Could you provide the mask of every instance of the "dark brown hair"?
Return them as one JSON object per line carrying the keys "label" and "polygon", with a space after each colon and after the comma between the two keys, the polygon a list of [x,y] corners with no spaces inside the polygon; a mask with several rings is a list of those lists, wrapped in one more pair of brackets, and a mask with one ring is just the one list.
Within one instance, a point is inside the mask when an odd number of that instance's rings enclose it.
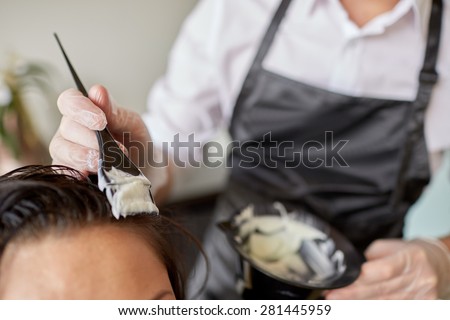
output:
{"label": "dark brown hair", "polygon": [[50,231],[63,232],[71,229],[94,225],[113,224],[127,229],[138,234],[154,249],[167,269],[169,277],[176,299],[185,299],[185,275],[172,242],[172,233],[180,233],[174,223],[161,215],[155,216],[144,214],[126,217],[118,220],[113,217],[110,206],[105,196],[96,186],[82,176],[78,171],[62,166],[27,166],[13,171],[0,177],[0,259],[5,248],[9,242],[15,239],[38,237]]}

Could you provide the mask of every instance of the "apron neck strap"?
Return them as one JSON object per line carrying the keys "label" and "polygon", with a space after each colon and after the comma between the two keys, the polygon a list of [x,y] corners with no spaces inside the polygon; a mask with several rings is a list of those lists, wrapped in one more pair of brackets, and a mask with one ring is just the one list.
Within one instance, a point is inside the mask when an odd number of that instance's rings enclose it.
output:
{"label": "apron neck strap", "polygon": [[425,116],[425,111],[429,103],[432,93],[433,87],[438,79],[438,74],[436,70],[439,48],[442,22],[443,0],[433,0],[432,8],[429,20],[429,24],[428,33],[424,63],[419,76],[419,86],[416,98],[412,106],[412,116],[408,125],[408,141],[403,152],[402,161],[398,178],[397,187],[392,198],[393,205],[397,208],[401,204],[401,200],[404,196],[406,179],[410,165],[410,161],[415,145],[417,145],[423,135]]}
{"label": "apron neck strap", "polygon": [[291,0],[282,0],[270,24],[262,41],[253,63],[252,68],[253,69],[260,67],[268,52],[274,39],[280,25],[287,11],[290,4],[291,4]]}
{"label": "apron neck strap", "polygon": [[[419,85],[418,100],[429,100],[433,85],[438,81],[438,74],[436,68],[439,50],[442,23],[443,1],[441,0],[433,0],[429,22],[428,33],[425,56],[423,66],[420,72],[419,79],[420,87]],[[428,95],[427,99],[422,95]]]}

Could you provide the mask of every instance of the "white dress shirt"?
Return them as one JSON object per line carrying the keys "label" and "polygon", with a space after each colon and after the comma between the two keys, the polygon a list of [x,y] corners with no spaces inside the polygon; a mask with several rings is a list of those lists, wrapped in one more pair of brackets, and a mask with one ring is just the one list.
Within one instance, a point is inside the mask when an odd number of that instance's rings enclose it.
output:
{"label": "white dress shirt", "polygon": [[[393,10],[378,16],[360,28],[351,21],[339,0],[293,0],[291,5],[263,64],[264,68],[295,80],[346,95],[407,100],[415,100],[418,84],[418,75],[423,62],[431,0],[400,0]],[[275,0],[202,0],[186,20],[171,53],[167,73],[155,84],[148,97],[148,113],[143,116],[153,138],[157,142],[173,140],[175,134],[186,140],[188,135],[195,132],[196,140],[206,142],[215,136],[217,129],[229,125],[235,103],[261,40],[280,2]],[[445,0],[442,35],[438,66],[439,81],[435,88],[426,114],[425,131],[429,152],[436,152],[450,148],[450,0]]]}

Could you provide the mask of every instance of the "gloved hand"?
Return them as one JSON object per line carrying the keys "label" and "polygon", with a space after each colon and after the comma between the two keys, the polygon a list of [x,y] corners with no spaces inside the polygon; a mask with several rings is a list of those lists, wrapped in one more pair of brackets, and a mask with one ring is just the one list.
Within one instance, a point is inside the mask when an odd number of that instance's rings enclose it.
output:
{"label": "gloved hand", "polygon": [[[59,127],[50,144],[50,152],[54,164],[66,165],[76,169],[86,174],[98,171],[98,143],[94,130],[103,130],[107,124],[112,134],[124,150],[128,148],[130,159],[142,169],[148,166],[149,153],[154,151],[148,149],[151,139],[148,131],[142,119],[138,113],[118,107],[114,104],[107,91],[103,86],[97,85],[88,90],[89,99],[85,97],[77,89],[68,89],[59,96],[57,103],[59,109],[63,116]],[[157,176],[153,175],[150,179],[155,186],[155,180],[166,180],[161,175],[166,170],[159,170]],[[142,170],[148,175],[148,171]]]}
{"label": "gloved hand", "polygon": [[348,287],[332,290],[325,293],[325,299],[426,299],[449,298],[450,288],[450,251],[441,241],[428,239],[419,239],[411,241],[393,240],[377,240],[365,252],[367,262],[363,264],[361,273],[358,279]]}

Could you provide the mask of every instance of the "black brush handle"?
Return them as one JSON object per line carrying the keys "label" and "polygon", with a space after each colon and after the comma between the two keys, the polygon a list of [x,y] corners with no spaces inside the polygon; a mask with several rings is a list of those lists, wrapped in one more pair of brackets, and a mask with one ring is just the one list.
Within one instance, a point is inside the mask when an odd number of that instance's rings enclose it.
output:
{"label": "black brush handle", "polygon": [[88,97],[88,94],[84,86],[79,78],[70,61],[61,43],[57,34],[55,33],[54,32],[54,36],[62,52],[68,66],[73,77],[77,87],[80,92],[86,97]]}
{"label": "black brush handle", "polygon": [[[76,84],[78,90],[86,97],[88,97],[88,94],[84,86],[78,76],[69,59],[67,55],[57,34],[55,33],[54,32],[54,36],[60,48],[74,80]],[[98,175],[96,174],[90,174],[88,177],[91,182],[97,185],[98,183]],[[99,148],[103,147],[101,146],[102,142],[101,135],[99,131],[96,131],[97,139],[99,144]]]}
{"label": "black brush handle", "polygon": [[[109,170],[113,167],[120,168],[125,168],[128,173],[135,175],[139,175],[142,173],[123,152],[118,145],[107,127],[101,131],[95,130],[99,146],[99,154],[103,168]],[[78,89],[85,97],[89,98],[86,90],[70,61],[57,34],[54,32],[54,36],[61,50]],[[92,181],[96,178],[92,177]]]}

